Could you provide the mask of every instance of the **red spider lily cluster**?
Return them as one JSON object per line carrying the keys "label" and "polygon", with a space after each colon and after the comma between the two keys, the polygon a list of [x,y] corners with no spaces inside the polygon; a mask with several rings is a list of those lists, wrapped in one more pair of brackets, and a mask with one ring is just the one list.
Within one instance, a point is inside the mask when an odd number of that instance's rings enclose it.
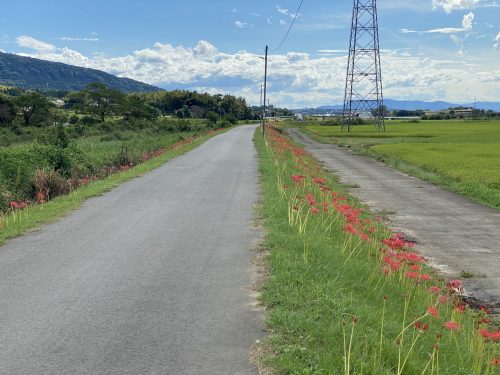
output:
{"label": "red spider lily cluster", "polygon": [[[415,243],[408,241],[402,233],[390,233],[380,218],[373,220],[369,212],[355,203],[344,193],[337,191],[330,187],[325,173],[316,161],[302,149],[294,145],[289,139],[270,127],[266,139],[275,157],[286,166],[293,165],[293,173],[284,176],[280,181],[280,190],[289,203],[289,223],[303,233],[307,230],[314,230],[321,224],[328,228],[331,222],[341,223],[344,234],[352,240],[367,244],[373,250],[371,256],[380,260],[380,272],[392,281],[398,283],[412,294],[416,289],[427,291],[428,301],[422,308],[422,316],[416,319],[409,326],[415,328],[419,335],[425,335],[431,328],[439,333],[443,329],[451,334],[459,334],[464,332],[467,326],[475,326],[471,340],[482,339],[484,343],[499,343],[500,331],[486,329],[491,320],[486,315],[470,324],[464,314],[469,308],[463,298],[464,289],[460,280],[451,280],[445,283],[435,275],[435,271],[428,265],[427,259],[414,250]],[[497,366],[499,360],[489,357],[486,362]],[[433,349],[437,352],[440,346],[441,332]],[[395,341],[401,341],[403,337],[398,337]],[[309,224],[314,219],[314,225]],[[388,297],[383,297],[386,302]]]}
{"label": "red spider lily cluster", "polygon": [[11,202],[10,203],[10,207],[14,210],[22,210],[26,208],[27,208],[28,204],[24,201],[13,201]]}

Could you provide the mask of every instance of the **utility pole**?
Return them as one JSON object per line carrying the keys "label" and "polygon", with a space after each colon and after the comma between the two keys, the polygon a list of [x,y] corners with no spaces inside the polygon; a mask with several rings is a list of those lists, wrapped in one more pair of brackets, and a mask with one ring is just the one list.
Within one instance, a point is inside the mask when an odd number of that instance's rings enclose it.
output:
{"label": "utility pole", "polygon": [[[259,109],[262,110],[262,107],[263,103],[262,105],[263,95],[263,84],[261,84],[260,87],[260,100],[259,105],[260,103]],[[263,116],[261,116],[261,126],[263,122]]]}
{"label": "utility pole", "polygon": [[264,104],[263,113],[263,135],[265,131],[266,117],[266,108],[267,88],[267,77],[268,57],[268,47],[266,44],[265,53],[265,66],[264,85],[264,96],[263,100]]}

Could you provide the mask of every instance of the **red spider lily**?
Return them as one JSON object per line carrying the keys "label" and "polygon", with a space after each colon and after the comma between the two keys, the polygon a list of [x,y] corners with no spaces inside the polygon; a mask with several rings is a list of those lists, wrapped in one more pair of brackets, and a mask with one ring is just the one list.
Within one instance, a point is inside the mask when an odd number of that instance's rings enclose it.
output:
{"label": "red spider lily", "polygon": [[426,259],[423,257],[417,254],[412,252],[407,252],[405,251],[398,254],[398,257],[412,263],[422,263],[426,262]]}
{"label": "red spider lily", "polygon": [[308,200],[309,204],[313,206],[316,205],[317,205],[317,203],[313,195],[314,194],[307,194],[306,199]]}
{"label": "red spider lily", "polygon": [[491,362],[492,365],[496,365],[494,366],[500,365],[500,359],[493,359]]}
{"label": "red spider lily", "polygon": [[496,331],[490,332],[490,331],[486,329],[483,329],[479,331],[480,335],[487,341],[499,342],[500,340],[500,331]]}
{"label": "red spider lily", "polygon": [[396,234],[394,235],[388,239],[387,239],[380,241],[383,243],[394,250],[401,250],[406,247],[411,249],[414,245],[413,243],[405,241],[403,235],[401,234]]}
{"label": "red spider lily", "polygon": [[456,311],[459,313],[463,313],[465,310],[467,306],[466,304],[460,304],[456,307]]}
{"label": "red spider lily", "polygon": [[462,282],[459,280],[455,279],[448,282],[447,287],[450,292],[455,293],[463,293],[463,289]]}
{"label": "red spider lily", "polygon": [[405,277],[412,279],[419,279],[419,275],[420,276],[417,272],[410,271],[405,273]]}
{"label": "red spider lily", "polygon": [[448,296],[444,295],[440,295],[438,298],[438,303],[443,305],[448,303],[449,299]]}
{"label": "red spider lily", "polygon": [[437,318],[439,317],[439,312],[434,306],[430,306],[429,308],[428,306],[427,312],[434,317]]}
{"label": "red spider lily", "polygon": [[36,195],[37,202],[41,204],[43,204],[47,202],[46,196],[45,193],[41,192],[38,192]]}
{"label": "red spider lily", "polygon": [[344,227],[344,231],[352,234],[356,235],[360,232],[350,223],[347,223]]}
{"label": "red spider lily", "polygon": [[429,326],[429,324],[427,323],[421,324],[420,320],[414,323],[415,330],[416,329],[420,331],[425,332],[428,330]]}
{"label": "red spider lily", "polygon": [[320,185],[324,185],[326,183],[326,179],[322,178],[313,178],[313,183]]}
{"label": "red spider lily", "polygon": [[461,326],[457,323],[453,321],[449,321],[445,323],[444,322],[444,327],[449,330],[452,331],[458,330],[460,327]]}
{"label": "red spider lily", "polygon": [[419,271],[421,270],[421,266],[417,265],[410,265],[410,267],[409,267],[411,271]]}
{"label": "red spider lily", "polygon": [[299,175],[292,175],[291,177],[297,184],[301,183],[304,178],[305,180],[305,176]]}
{"label": "red spider lily", "polygon": [[437,286],[431,286],[428,291],[429,291],[429,293],[433,294],[437,294],[441,292],[441,288],[440,288]]}
{"label": "red spider lily", "polygon": [[311,207],[310,210],[311,214],[318,214],[320,211],[315,207]]}
{"label": "red spider lily", "polygon": [[427,274],[420,274],[419,279],[420,277],[420,281],[421,280],[427,281],[432,280],[432,276],[431,276]]}
{"label": "red spider lily", "polygon": [[10,206],[12,209],[16,209],[21,210],[27,208],[27,203],[23,201],[19,201],[19,202],[12,201],[11,203],[10,201]]}
{"label": "red spider lily", "polygon": [[367,234],[363,233],[360,233],[358,234],[361,239],[367,242],[370,242],[371,244],[371,240]]}

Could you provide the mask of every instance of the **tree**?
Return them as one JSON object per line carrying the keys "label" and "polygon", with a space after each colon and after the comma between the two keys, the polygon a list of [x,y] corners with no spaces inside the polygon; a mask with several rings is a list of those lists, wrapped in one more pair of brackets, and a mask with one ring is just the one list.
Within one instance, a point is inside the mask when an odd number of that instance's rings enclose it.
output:
{"label": "tree", "polygon": [[160,114],[158,109],[151,107],[153,106],[148,105],[143,96],[135,94],[129,94],[124,98],[122,106],[122,113],[126,120],[133,119],[142,119],[153,120],[159,117]]}
{"label": "tree", "polygon": [[121,113],[122,105],[124,98],[124,94],[117,90],[109,88],[105,85],[101,83],[96,82],[87,86],[80,94],[83,98],[82,104],[83,102],[82,108],[85,113],[91,114],[99,117],[103,123],[105,121],[105,117],[113,115],[118,115]]}
{"label": "tree", "polygon": [[384,118],[389,116],[389,112],[388,108],[384,105],[381,106],[373,110],[372,111],[372,115],[375,117],[384,117]]}
{"label": "tree", "polygon": [[0,124],[11,124],[14,119],[15,119],[16,115],[16,109],[14,104],[7,96],[0,94]]}
{"label": "tree", "polygon": [[24,126],[33,125],[39,126],[46,121],[50,113],[50,109],[54,106],[46,97],[41,94],[37,92],[27,92],[19,96],[16,100],[16,104],[22,114],[24,122]]}

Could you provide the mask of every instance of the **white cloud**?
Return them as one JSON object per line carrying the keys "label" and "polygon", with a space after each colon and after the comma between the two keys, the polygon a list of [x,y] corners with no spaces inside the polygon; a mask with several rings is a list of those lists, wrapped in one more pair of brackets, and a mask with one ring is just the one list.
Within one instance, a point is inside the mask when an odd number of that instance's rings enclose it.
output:
{"label": "white cloud", "polygon": [[[258,103],[260,98],[260,86],[263,74],[263,63],[259,55],[244,51],[229,54],[218,50],[215,46],[207,41],[201,41],[192,47],[176,46],[169,44],[157,43],[149,48],[138,50],[124,56],[110,57],[99,54],[88,57],[72,49],[64,48],[47,51],[40,50],[23,55],[90,68],[99,69],[122,77],[126,77],[165,87],[189,88],[214,93],[228,93],[244,96],[252,104]],[[468,102],[472,93],[481,93],[481,100],[497,100],[500,71],[494,57],[496,52],[490,51],[491,55],[479,56],[465,56],[457,59],[455,54],[446,58],[419,56],[419,50],[382,51],[382,64],[385,92],[385,97],[399,99],[444,100],[455,102]],[[271,55],[269,59],[269,94],[272,101],[296,107],[341,103],[343,99],[344,83],[347,55],[338,50],[321,50],[337,54],[322,56],[291,52],[283,55]]]}
{"label": "white cloud", "polygon": [[283,15],[290,17],[292,19],[294,19],[300,17],[301,15],[300,13],[296,15],[295,13],[291,13],[288,9],[280,7],[281,6],[277,5],[276,8],[277,11]]}
{"label": "white cloud", "polygon": [[235,21],[235,23],[234,23],[237,28],[245,28],[249,27],[248,23],[247,23],[240,21]]}
{"label": "white cloud", "polygon": [[288,23],[284,20],[282,19],[281,18],[279,22],[281,26],[283,26],[287,24]]}
{"label": "white cloud", "polygon": [[500,31],[495,38],[494,41],[496,42],[493,47],[496,49],[499,49],[500,47]]}
{"label": "white cloud", "polygon": [[475,16],[473,12],[469,12],[468,14],[464,15],[462,22],[462,25],[463,29],[468,30],[466,31],[472,30],[474,18]]}
{"label": "white cloud", "polygon": [[94,42],[98,42],[101,41],[97,38],[87,38],[69,37],[60,37],[59,40],[64,41],[77,41]]}
{"label": "white cloud", "polygon": [[444,34],[452,34],[462,32],[466,30],[462,28],[439,28],[437,29],[433,29],[429,30],[421,31],[406,29],[401,29],[400,32],[405,33],[409,33],[428,34],[433,34],[437,33]]}
{"label": "white cloud", "polygon": [[16,38],[16,42],[19,46],[28,48],[41,52],[50,52],[55,51],[56,47],[55,46],[45,42],[41,41],[40,41],[29,36],[20,36]]}
{"label": "white cloud", "polygon": [[434,8],[441,8],[446,11],[445,12],[449,13],[453,11],[454,10],[471,8],[479,4],[481,2],[478,0],[432,0],[433,9]]}

